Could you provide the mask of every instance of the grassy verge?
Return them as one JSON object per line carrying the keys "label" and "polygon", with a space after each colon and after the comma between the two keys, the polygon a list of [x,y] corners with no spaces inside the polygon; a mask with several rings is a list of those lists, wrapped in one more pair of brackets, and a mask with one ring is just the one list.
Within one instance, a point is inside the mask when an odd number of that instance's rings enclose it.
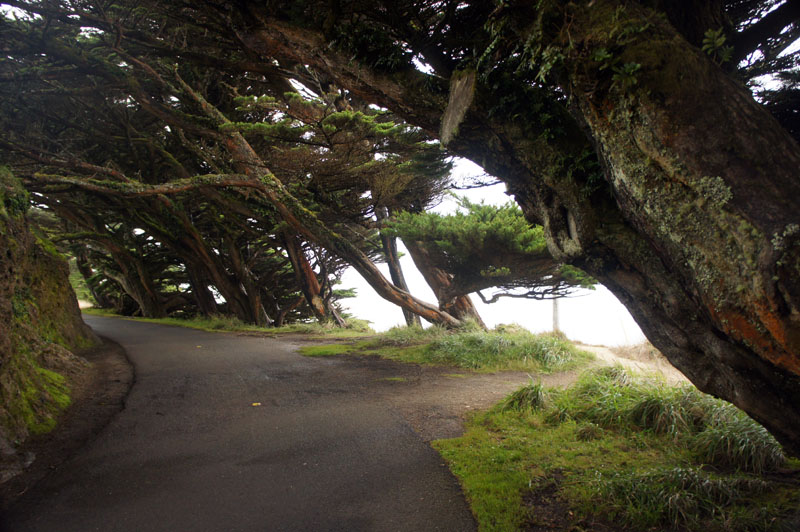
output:
{"label": "grassy verge", "polygon": [[[464,437],[434,442],[460,480],[482,531],[510,531],[536,526],[567,530],[617,530],[620,525],[649,530],[731,531],[744,530],[797,530],[800,492],[800,461],[787,461],[776,441],[760,426],[731,405],[705,395],[688,386],[672,387],[636,376],[619,367],[589,371],[573,386],[560,392],[532,383],[489,411],[472,418]],[[786,470],[794,470],[794,483],[786,482]],[[780,477],[771,473],[782,468]]]}
{"label": "grassy verge", "polygon": [[592,355],[578,349],[570,342],[561,336],[549,334],[533,334],[521,328],[501,327],[491,331],[471,329],[452,331],[436,326],[425,329],[414,327],[396,327],[372,339],[355,343],[349,346],[309,346],[301,349],[301,353],[310,356],[338,355],[343,353],[374,355],[403,362],[427,365],[445,365],[461,367],[473,370],[491,372],[505,370],[534,371],[540,373],[573,369],[591,360]]}
{"label": "grassy verge", "polygon": [[220,315],[208,317],[182,318],[147,318],[119,316],[108,310],[93,308],[89,308],[82,311],[87,314],[94,315],[119,317],[143,322],[192,328],[209,332],[249,332],[273,335],[288,334],[300,334],[317,335],[338,338],[355,338],[367,336],[373,333],[366,322],[361,320],[350,320],[348,328],[340,328],[330,324],[310,323],[293,324],[281,327],[261,327],[245,323],[235,317]]}

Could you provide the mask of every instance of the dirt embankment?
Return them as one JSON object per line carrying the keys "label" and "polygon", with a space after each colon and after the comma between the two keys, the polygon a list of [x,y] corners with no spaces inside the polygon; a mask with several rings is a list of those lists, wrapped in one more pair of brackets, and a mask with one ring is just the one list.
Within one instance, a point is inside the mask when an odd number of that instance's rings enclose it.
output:
{"label": "dirt embankment", "polygon": [[12,462],[0,464],[0,479],[6,480],[0,484],[0,510],[24,493],[50,471],[56,468],[101,431],[116,414],[124,408],[124,400],[134,381],[134,371],[123,350],[119,345],[107,339],[103,339],[103,344],[77,353],[91,364],[91,369],[72,381],[72,404],[60,417],[58,426],[50,433],[29,439],[18,452],[19,459]]}

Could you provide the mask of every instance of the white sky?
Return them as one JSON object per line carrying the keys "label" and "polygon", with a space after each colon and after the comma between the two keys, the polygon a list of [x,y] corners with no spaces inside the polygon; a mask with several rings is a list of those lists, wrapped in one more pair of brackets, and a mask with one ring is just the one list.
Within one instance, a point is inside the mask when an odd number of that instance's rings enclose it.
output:
{"label": "white sky", "polygon": [[[586,343],[612,346],[642,343],[644,336],[624,306],[605,287],[597,286],[595,291],[585,290],[575,294],[579,296],[559,300],[559,321],[561,330],[571,339]],[[535,332],[552,331],[552,301],[536,301],[504,298],[491,305],[486,305],[476,296],[471,296],[486,326],[493,327],[501,323],[510,324],[515,323]],[[399,307],[387,302],[377,295],[355,270],[349,268],[342,278],[342,288],[356,288],[358,297],[342,301],[343,306],[357,318],[369,320],[376,331],[383,331],[397,325],[405,325],[402,312]],[[400,251],[405,254],[400,261],[412,295],[435,304],[436,299],[400,242]],[[505,194],[505,186],[501,184],[491,187],[464,191],[459,195],[465,195],[475,202],[483,200],[487,203],[497,205],[505,203],[511,198]],[[460,161],[454,171],[455,175],[479,175],[483,173],[479,167],[467,161]],[[455,203],[448,200],[434,210],[444,213],[455,210]],[[379,268],[389,279],[388,267],[382,263]]]}

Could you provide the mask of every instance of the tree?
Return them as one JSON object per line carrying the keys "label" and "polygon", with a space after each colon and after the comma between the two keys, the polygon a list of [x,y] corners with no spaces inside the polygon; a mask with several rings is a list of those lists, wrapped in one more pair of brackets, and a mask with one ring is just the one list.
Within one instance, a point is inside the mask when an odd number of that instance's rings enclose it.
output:
{"label": "tree", "polygon": [[[568,3],[550,2],[372,2],[368,8],[356,2],[279,2],[234,8],[225,23],[252,55],[288,67],[299,63],[319,71],[361,98],[392,110],[429,133],[438,133],[451,151],[474,161],[505,181],[530,222],[542,224],[553,257],[582,268],[612,290],[629,309],[650,340],[701,389],[732,401],[770,429],[793,454],[800,454],[800,360],[798,208],[800,150],[796,142],[750,94],[713,49],[702,50],[707,32],[719,30],[732,43],[751,26],[733,15],[738,2],[683,4],[597,1]],[[215,25],[210,14],[226,2],[206,2],[193,9],[183,4],[170,13]],[[790,17],[766,33],[772,38],[797,29],[796,19]],[[769,37],[748,46],[741,40],[740,58],[756,51]],[[431,75],[419,71],[411,61],[416,58],[430,67]]]}
{"label": "tree", "polygon": [[[756,50],[765,56],[758,73],[796,69],[796,57],[780,58],[785,38],[798,32],[793,2],[744,2],[739,0],[685,3],[600,0],[569,2],[376,1],[372,3],[307,1],[248,3],[208,0],[202,2],[136,3],[152,7],[150,27],[203,27],[192,47],[174,57],[212,59],[219,74],[234,72],[279,83],[299,67],[317,72],[358,99],[389,109],[429,135],[437,135],[450,152],[473,160],[504,181],[529,222],[542,225],[548,248],[556,260],[579,267],[611,289],[629,309],[652,342],[701,389],[734,402],[771,430],[792,454],[800,454],[800,234],[798,222],[800,146],[744,85],[755,70],[737,71],[732,53],[757,65]],[[232,132],[221,139],[248,177],[240,182],[267,198],[297,231],[352,261],[389,299],[452,323],[457,322],[386,284],[360,252],[307,216],[279,184],[253,181],[267,169]],[[76,29],[89,25],[165,54],[180,32],[154,37],[138,27],[119,32],[123,12],[84,2],[43,4],[13,1]],[[186,110],[203,117],[207,129],[225,125],[197,100]],[[165,99],[140,96],[140,104],[167,121]],[[754,21],[745,17],[754,10],[765,14]],[[45,55],[67,58],[51,46]],[[785,18],[770,17],[771,6]],[[218,56],[230,52],[235,61]]]}
{"label": "tree", "polygon": [[[441,304],[471,293],[477,293],[487,303],[493,303],[503,297],[538,299],[563,297],[577,286],[591,288],[595,281],[575,268],[556,262],[548,252],[542,226],[532,226],[525,220],[519,207],[512,203],[499,207],[472,203],[461,197],[459,210],[455,214],[445,216],[430,212],[420,213],[401,212],[388,226],[388,233],[400,237],[406,244],[421,272],[439,269],[441,281],[435,290]],[[500,289],[487,298],[480,291],[493,287]]]}
{"label": "tree", "polygon": [[[367,212],[360,198],[368,190],[373,206],[383,205],[412,189],[420,169],[441,174],[449,167],[436,149],[424,143],[418,131],[388,121],[376,121],[386,113],[338,108],[339,101],[317,103],[289,95],[283,103],[270,96],[231,98],[240,91],[272,90],[269,80],[256,85],[251,79],[213,79],[202,63],[186,63],[180,73],[169,63],[138,49],[137,56],[108,41],[101,34],[77,35],[67,16],[65,25],[22,21],[27,31],[8,30],[17,40],[14,55],[7,58],[13,69],[22,65],[35,75],[25,78],[67,115],[51,112],[51,107],[10,96],[8,116],[23,114],[40,117],[42,128],[26,128],[11,119],[4,145],[19,161],[34,160],[40,172],[22,171],[32,188],[50,194],[74,188],[106,198],[178,254],[192,274],[205,269],[236,315],[259,324],[264,319],[260,291],[249,281],[251,270],[243,267],[235,247],[224,247],[231,258],[232,277],[225,274],[220,254],[210,248],[195,224],[193,212],[173,196],[193,189],[212,197],[214,188],[239,186],[239,200],[264,231],[276,231],[292,264],[308,304],[318,319],[337,318],[331,303],[332,282],[318,280],[305,252],[312,248],[297,238],[334,252],[326,255],[354,263],[387,297],[435,321],[457,324],[455,319],[387,282],[369,258],[375,253],[374,230],[357,226]],[[137,302],[148,305],[147,314],[162,314],[154,289],[134,290],[145,277],[138,275],[135,283],[123,283],[136,269],[117,279]],[[63,100],[88,97],[100,97],[99,106],[81,100],[77,118]],[[108,115],[119,119],[104,122],[85,110],[110,107]],[[87,93],[80,83],[86,72],[92,72],[94,89]],[[151,157],[146,159],[137,154],[137,142],[149,147]],[[46,86],[53,70],[60,79],[55,91]],[[100,131],[123,142],[107,142],[92,135]],[[30,37],[38,31],[48,32],[41,52],[42,40]],[[194,178],[190,176],[211,170],[218,173]],[[136,207],[125,210],[124,197]],[[142,77],[131,75],[130,69],[141,71]],[[319,259],[320,274],[328,270]]]}

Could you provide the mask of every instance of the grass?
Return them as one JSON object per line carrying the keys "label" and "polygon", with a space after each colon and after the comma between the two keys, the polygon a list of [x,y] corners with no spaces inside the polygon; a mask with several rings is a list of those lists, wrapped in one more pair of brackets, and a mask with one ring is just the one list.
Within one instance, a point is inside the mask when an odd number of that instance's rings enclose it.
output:
{"label": "grass", "polygon": [[365,320],[348,320],[348,328],[340,328],[328,323],[305,323],[293,324],[281,327],[261,327],[243,322],[236,317],[224,315],[216,315],[208,317],[178,318],[171,317],[161,318],[124,317],[107,310],[95,308],[83,309],[83,312],[92,315],[121,317],[133,320],[159,324],[191,328],[211,332],[246,332],[261,333],[273,335],[286,334],[300,334],[315,335],[339,338],[357,338],[366,336],[373,333]]}
{"label": "grass", "polygon": [[[490,331],[473,328],[450,330],[434,326],[427,329],[419,327],[396,327],[368,341],[355,343],[345,352],[353,354],[368,354],[408,363],[455,366],[476,371],[493,372],[503,370],[533,371],[543,373],[572,369],[591,360],[593,356],[576,348],[562,336],[547,334],[535,335],[521,328],[508,329],[500,328]],[[319,351],[314,347],[301,348],[301,353],[313,356]]]}
{"label": "grass", "polygon": [[[800,460],[786,460],[779,445],[764,429],[734,407],[687,386],[671,387],[659,381],[640,377],[618,366],[585,372],[574,385],[564,390],[547,389],[532,382],[488,411],[474,416],[462,438],[433,442],[461,482],[482,531],[510,531],[536,526],[552,526],[552,512],[558,514],[563,529],[587,530],[597,528],[597,522],[624,524],[638,529],[718,531],[757,530],[795,530],[800,484],[774,481],[766,474],[779,468],[795,470],[795,478],[800,477]],[[553,492],[557,505],[548,509],[539,494]]]}
{"label": "grass", "polygon": [[334,356],[348,353],[352,350],[352,346],[343,344],[325,344],[327,345],[306,346],[302,348],[302,352],[305,356],[316,357]]}

